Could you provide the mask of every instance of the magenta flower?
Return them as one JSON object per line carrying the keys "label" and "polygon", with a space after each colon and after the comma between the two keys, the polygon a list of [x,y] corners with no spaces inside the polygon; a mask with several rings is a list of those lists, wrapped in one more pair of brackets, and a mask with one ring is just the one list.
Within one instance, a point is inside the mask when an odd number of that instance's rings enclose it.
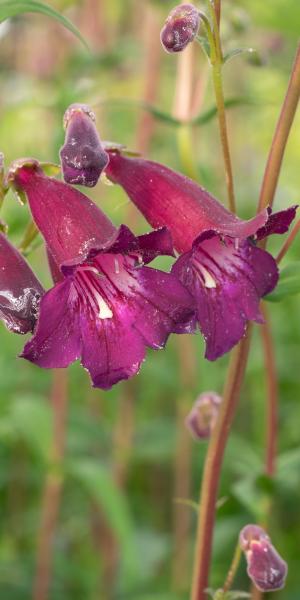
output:
{"label": "magenta flower", "polygon": [[215,426],[219,412],[222,399],[216,392],[208,391],[199,395],[192,408],[186,418],[185,423],[192,435],[197,440],[204,440],[209,438]]}
{"label": "magenta flower", "polygon": [[193,41],[198,32],[200,21],[199,10],[193,5],[189,3],[176,6],[169,14],[160,35],[163,47],[167,52],[172,53],[180,52],[185,49],[188,44]]}
{"label": "magenta flower", "polygon": [[245,554],[247,562],[247,572],[250,578],[258,589],[262,591],[274,591],[280,589],[284,586],[288,570],[287,563],[281,557],[272,544],[270,538],[262,528],[256,525],[246,525],[240,533],[240,545]]}
{"label": "magenta flower", "polygon": [[26,261],[20,253],[9,241],[3,233],[0,233],[0,319],[3,320],[7,328],[15,333],[24,334],[33,330],[38,314],[39,303],[44,291],[41,285],[37,279]]}
{"label": "magenta flower", "polygon": [[97,131],[95,125],[95,114],[86,104],[72,104],[65,113],[64,118],[64,124],[66,131],[65,143],[60,152],[61,163],[64,180],[68,183],[92,187],[96,185],[101,174],[107,164],[109,159],[107,154],[103,148]]}
{"label": "magenta flower", "polygon": [[68,185],[45,176],[35,161],[16,163],[12,168],[10,178],[14,180],[14,185],[26,192],[33,217],[45,240],[57,280],[60,267],[61,279],[42,299],[38,323],[33,337],[25,346],[22,356],[40,366],[48,368],[65,367],[80,357],[82,364],[90,373],[94,386],[106,389],[122,379],[126,379],[138,372],[141,363],[144,359],[146,346],[157,349],[162,348],[171,332],[183,333],[192,331],[194,326],[193,299],[175,276],[144,266],[159,254],[173,254],[170,236],[165,228],[136,238],[124,225],[118,231],[97,206],[81,193]]}
{"label": "magenta flower", "polygon": [[193,181],[160,164],[138,158],[129,158],[115,150],[110,150],[110,161],[105,172],[112,181],[121,185],[151,225],[155,227],[166,225],[170,230],[176,250],[182,254],[173,267],[172,271],[194,296],[196,302],[198,323],[206,342],[206,357],[210,360],[214,360],[232,348],[244,335],[248,321],[263,322],[259,307],[260,299],[272,291],[278,281],[278,271],[275,260],[269,253],[257,247],[253,241],[274,233],[284,233],[288,228],[295,215],[296,206],[272,215],[271,210],[267,209],[248,221],[243,221],[229,211],[206,191]]}

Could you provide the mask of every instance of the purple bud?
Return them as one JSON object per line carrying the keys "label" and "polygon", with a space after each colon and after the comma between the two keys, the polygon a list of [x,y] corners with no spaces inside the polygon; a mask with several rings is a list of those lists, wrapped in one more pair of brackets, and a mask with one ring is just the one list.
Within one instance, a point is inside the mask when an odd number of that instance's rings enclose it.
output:
{"label": "purple bud", "polygon": [[274,591],[280,589],[284,586],[288,568],[287,564],[281,557],[273,546],[269,537],[263,529],[256,525],[247,525],[240,531],[240,545],[245,554],[247,562],[247,572],[250,578],[258,589],[262,591]]}
{"label": "purple bud", "polygon": [[199,28],[200,20],[199,11],[191,4],[183,4],[174,8],[169,14],[161,33],[161,42],[165,50],[170,53],[181,52],[188,44],[194,40]]}
{"label": "purple bud", "polygon": [[92,187],[96,185],[103,170],[107,165],[109,160],[108,155],[103,148],[95,125],[95,116],[93,112],[87,105],[81,104],[72,104],[65,113],[64,118],[64,126],[66,130],[65,144],[60,151],[60,155],[63,174],[64,179],[67,183],[76,184]]}
{"label": "purple bud", "polygon": [[216,423],[222,398],[214,392],[203,392],[199,397],[198,397],[193,406],[185,421],[187,427],[195,439],[199,440],[209,438]]}

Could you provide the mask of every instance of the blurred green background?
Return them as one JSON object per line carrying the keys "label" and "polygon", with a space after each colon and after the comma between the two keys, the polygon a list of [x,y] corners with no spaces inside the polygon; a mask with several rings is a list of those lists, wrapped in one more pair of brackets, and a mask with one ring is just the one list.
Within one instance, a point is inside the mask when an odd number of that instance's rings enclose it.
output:
{"label": "blurred green background", "polygon": [[[18,600],[31,598],[55,600],[185,600],[189,594],[197,514],[191,500],[197,503],[207,443],[193,442],[183,422],[197,395],[206,389],[221,392],[229,357],[214,363],[203,362],[204,346],[200,336],[171,338],[164,352],[150,351],[138,377],[107,392],[91,389],[87,373],[75,363],[67,372],[46,372],[15,357],[23,347],[24,339],[9,333],[1,324],[0,374],[0,599]],[[185,118],[206,113],[214,104],[208,66],[198,47],[186,59],[164,53],[159,42],[159,30],[173,2],[163,0],[52,0],[49,4],[76,23],[91,48],[90,53],[59,24],[43,16],[26,14],[0,24],[0,149],[5,155],[6,165],[20,156],[33,156],[41,160],[58,162],[58,151],[63,142],[62,116],[70,102],[87,102],[95,109],[101,138],[122,143],[176,169],[190,173],[222,201],[227,200],[216,118],[193,128],[171,125],[165,115]],[[273,502],[269,527],[273,542],[290,565],[286,588],[273,596],[285,600],[299,600],[300,494],[300,461],[299,296],[295,295],[270,306],[280,389],[278,457],[276,474],[272,482],[264,476],[266,397],[265,371],[259,328],[255,329],[247,376],[225,460],[215,534],[211,587],[220,587],[224,581],[239,531],[244,524],[264,521],[267,503]],[[246,55],[232,59],[224,68],[226,98],[238,99],[237,105],[227,110],[239,214],[246,218],[255,211],[266,158],[288,80],[300,29],[300,0],[223,0],[223,41],[225,50],[252,47],[258,50],[250,62]],[[299,201],[299,113],[289,141],[276,198],[276,210]],[[89,193],[109,214],[116,225],[124,221],[137,232],[150,229],[134,210],[120,189],[100,183]],[[2,216],[8,223],[10,239],[18,243],[29,220],[28,208],[20,206],[10,194],[5,201]],[[28,257],[46,287],[51,283],[42,245],[37,245]],[[243,559],[234,585],[235,589],[250,589]],[[283,264],[299,259],[300,244],[297,240]],[[156,107],[164,114],[152,115],[140,107],[141,101]],[[269,248],[276,252],[284,240],[273,238]],[[50,575],[48,596],[42,587]],[[185,89],[185,97],[180,99],[175,89]],[[189,74],[193,93],[192,102],[189,97]]]}

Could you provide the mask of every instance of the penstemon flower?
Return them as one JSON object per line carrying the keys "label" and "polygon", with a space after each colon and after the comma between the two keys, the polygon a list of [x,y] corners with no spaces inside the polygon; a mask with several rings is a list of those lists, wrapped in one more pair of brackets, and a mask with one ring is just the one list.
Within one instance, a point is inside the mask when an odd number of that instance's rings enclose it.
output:
{"label": "penstemon flower", "polygon": [[108,162],[108,156],[103,148],[97,131],[95,125],[95,115],[88,105],[82,104],[72,104],[66,111],[64,117],[64,126],[66,130],[65,144],[60,151],[61,162],[64,180],[68,183],[73,184],[80,184],[85,186],[92,187],[96,185],[101,174]]}
{"label": "penstemon flower", "polygon": [[26,261],[20,253],[9,241],[3,233],[0,233],[0,319],[3,320],[7,328],[15,333],[24,334],[33,331],[34,326],[38,315],[39,303],[44,291],[42,287]]}
{"label": "penstemon flower", "polygon": [[240,531],[240,545],[245,554],[247,562],[247,572],[256,587],[262,591],[274,591],[280,589],[284,586],[288,568],[287,564],[278,553],[272,544],[270,538],[262,528],[256,525],[247,525]]}
{"label": "penstemon flower", "polygon": [[268,208],[248,221],[243,221],[230,212],[204,189],[188,178],[158,163],[138,158],[129,158],[117,150],[109,150],[110,161],[106,170],[107,176],[114,182],[120,184],[151,225],[155,227],[166,225],[171,232],[175,248],[181,255],[173,266],[172,271],[194,296],[197,307],[197,316],[200,329],[206,341],[206,358],[213,361],[232,348],[244,335],[248,321],[263,322],[259,307],[260,299],[272,291],[278,280],[278,271],[276,263],[271,255],[255,245],[255,241],[273,233],[285,233],[295,216],[296,206],[274,214]]}
{"label": "penstemon flower", "polygon": [[145,347],[162,348],[171,332],[183,333],[192,331],[194,326],[193,299],[174,275],[144,266],[159,254],[174,254],[170,236],[165,228],[136,238],[127,227],[122,226],[117,230],[111,222],[93,202],[80,192],[66,184],[45,176],[36,160],[14,162],[9,177],[15,187],[26,193],[34,220],[45,240],[52,265],[60,281],[42,298],[39,318],[34,336],[25,346],[22,356],[40,366],[48,368],[65,367],[80,357],[82,364],[90,373],[94,386],[106,389],[122,379],[126,379],[138,372],[145,355]]}

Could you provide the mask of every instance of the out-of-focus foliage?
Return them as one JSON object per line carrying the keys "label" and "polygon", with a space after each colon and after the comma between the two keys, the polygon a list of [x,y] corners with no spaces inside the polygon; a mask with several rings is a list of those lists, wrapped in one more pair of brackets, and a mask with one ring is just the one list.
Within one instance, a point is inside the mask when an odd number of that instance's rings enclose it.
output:
{"label": "out-of-focus foliage", "polygon": [[[68,371],[69,394],[66,447],[60,471],[63,483],[60,511],[54,539],[50,600],[109,600],[186,600],[189,596],[193,547],[196,523],[194,505],[197,501],[206,446],[190,440],[182,422],[199,392],[211,389],[221,393],[228,357],[209,364],[203,360],[203,343],[199,335],[187,340],[181,337],[170,340],[165,352],[149,352],[138,378],[106,392],[91,390],[87,374],[75,364]],[[185,170],[180,160],[180,131],[160,115],[172,115],[177,61],[160,49],[159,30],[173,2],[129,0],[48,1],[50,6],[71,20],[80,30],[92,50],[91,54],[59,24],[40,15],[22,15],[0,25],[0,144],[7,164],[20,156],[33,156],[45,161],[58,162],[58,150],[63,141],[62,116],[71,102],[88,102],[96,112],[101,138],[123,143],[133,150],[139,150],[145,123],[144,102],[154,106],[151,138],[146,155],[174,168]],[[299,600],[300,491],[299,294],[269,305],[274,332],[280,388],[278,461],[276,476],[272,482],[264,475],[265,433],[265,375],[259,330],[255,330],[248,371],[234,428],[226,454],[220,494],[210,587],[218,589],[224,580],[241,526],[263,518],[268,501],[272,500],[271,532],[274,543],[290,566],[287,587],[275,597],[285,600]],[[0,575],[0,598],[18,600],[30,598],[34,577],[43,492],[47,476],[53,472],[52,437],[51,374],[17,358],[25,340],[9,333],[1,325],[0,376],[0,496],[1,500]],[[243,55],[234,57],[224,68],[226,98],[243,98],[243,103],[231,107],[228,114],[239,215],[249,217],[255,210],[266,157],[289,76],[299,31],[300,7],[298,0],[239,0],[223,0],[223,32],[225,51],[251,47],[257,50],[261,66],[255,66]],[[193,133],[193,155],[199,181],[222,200],[227,199],[216,119],[212,118],[200,123]],[[277,209],[299,202],[299,114],[288,144],[276,200]],[[123,221],[139,233],[148,229],[119,188],[100,183],[90,194],[109,214],[116,225]],[[2,212],[12,240],[19,243],[29,219],[27,206],[21,208],[9,194]],[[51,285],[43,247],[37,243],[28,258],[46,287]],[[206,115],[214,104],[210,81],[195,114]],[[204,82],[207,77],[207,64],[200,50],[195,49],[195,62]],[[234,587],[246,591],[249,585],[242,562]],[[300,243],[297,239],[282,266],[299,261]],[[157,51],[155,76],[149,90],[149,55]],[[190,377],[185,375],[196,352],[196,370]],[[270,250],[277,252],[282,242],[279,236],[271,241]]]}

